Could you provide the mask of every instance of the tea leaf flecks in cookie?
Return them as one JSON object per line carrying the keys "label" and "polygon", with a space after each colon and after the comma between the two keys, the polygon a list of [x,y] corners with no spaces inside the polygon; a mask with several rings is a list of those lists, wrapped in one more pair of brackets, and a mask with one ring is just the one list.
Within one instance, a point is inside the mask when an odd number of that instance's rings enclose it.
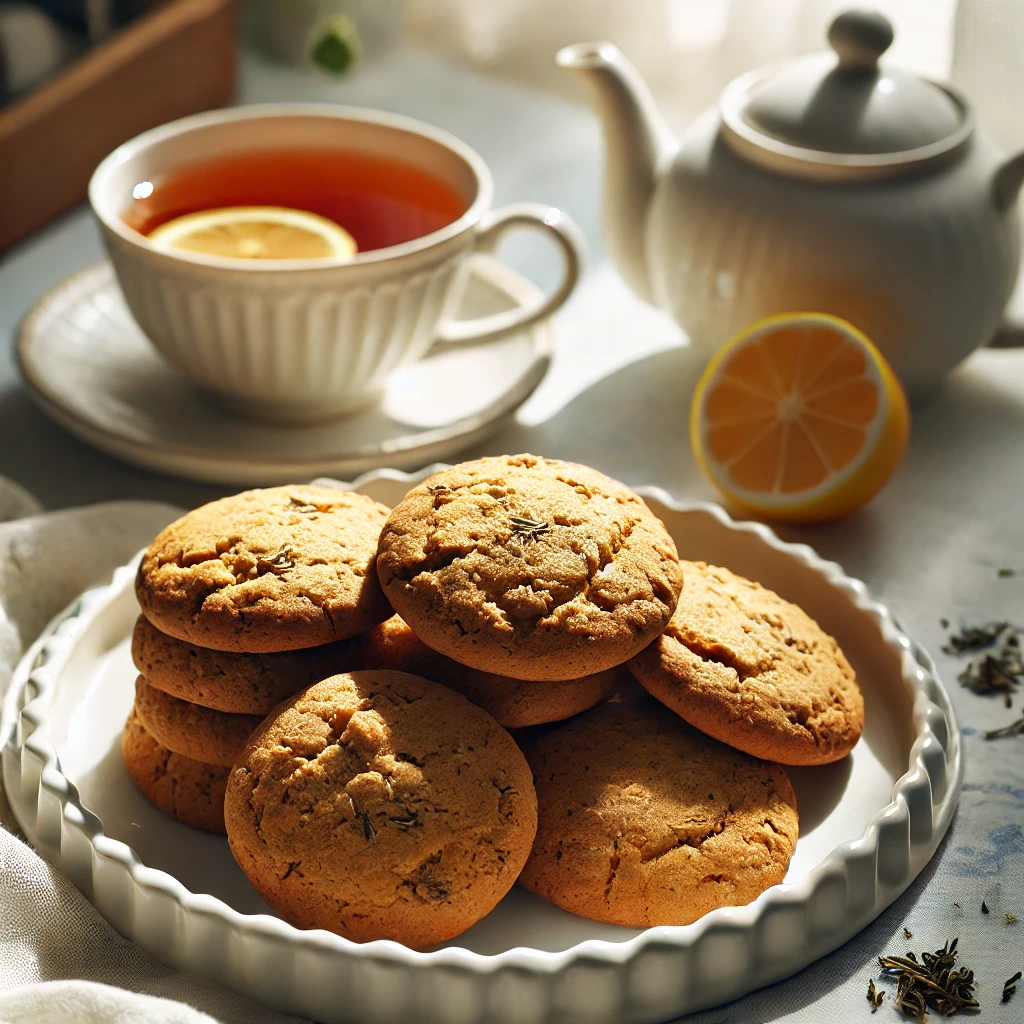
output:
{"label": "tea leaf flecks in cookie", "polygon": [[550,531],[550,526],[546,522],[534,520],[528,517],[514,516],[510,516],[510,521],[512,525],[514,534],[525,539],[536,540],[542,535]]}
{"label": "tea leaf flecks in cookie", "polygon": [[896,1008],[909,1017],[923,1018],[929,1008],[946,1017],[962,1010],[973,1011],[980,1009],[974,994],[974,973],[966,968],[956,969],[957,945],[956,937],[933,953],[922,952],[920,962],[912,952],[904,956],[881,956],[879,961],[884,973],[897,976]]}
{"label": "tea leaf flecks in cookie", "polygon": [[434,494],[449,492],[451,489],[448,485],[442,484],[434,484],[432,485],[426,485],[426,489],[429,493]]}
{"label": "tea leaf flecks in cookie", "polygon": [[943,647],[943,651],[948,654],[957,654],[984,649],[993,646],[1009,627],[1008,622],[998,622],[980,626],[966,626],[962,627],[959,634],[950,635],[947,646]]}
{"label": "tea leaf flecks in cookie", "polygon": [[867,998],[872,1004],[872,1008],[871,1012],[875,1013],[881,1005],[886,993],[876,989],[873,979],[869,979]]}
{"label": "tea leaf flecks in cookie", "polygon": [[1006,737],[1020,734],[1024,734],[1024,718],[1021,718],[1007,726],[1000,728],[983,732],[983,738],[988,740]]}
{"label": "tea leaf flecks in cookie", "polygon": [[369,810],[362,813],[363,826],[365,839],[373,845],[377,845],[377,834],[372,821]]}
{"label": "tea leaf flecks in cookie", "polygon": [[291,510],[303,513],[311,513],[321,511],[317,505],[311,503],[305,502],[297,498],[293,497],[289,499],[289,506]]}
{"label": "tea leaf flecks in cookie", "polygon": [[291,550],[289,546],[285,546],[281,551],[271,557],[258,557],[256,565],[258,574],[272,573],[279,575],[296,566],[290,555]]}
{"label": "tea leaf flecks in cookie", "polygon": [[1024,976],[1020,970],[1004,983],[1002,994],[1002,1002],[1008,1002],[1010,998],[1016,991],[1016,984]]}

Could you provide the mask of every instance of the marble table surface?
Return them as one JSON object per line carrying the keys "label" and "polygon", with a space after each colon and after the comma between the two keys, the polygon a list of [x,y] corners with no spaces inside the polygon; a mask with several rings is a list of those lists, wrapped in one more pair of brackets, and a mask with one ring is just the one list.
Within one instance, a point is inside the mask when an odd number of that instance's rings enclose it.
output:
{"label": "marble table surface", "polygon": [[[943,618],[956,625],[1002,619],[1024,626],[1024,353],[987,349],[969,359],[930,403],[916,410],[908,458],[900,473],[871,505],[838,524],[780,531],[786,538],[805,541],[864,581],[935,658],[955,700],[964,735],[967,769],[962,805],[940,853],[906,894],[856,939],[787,982],[692,1020],[733,1022],[855,1020],[870,1012],[864,993],[878,953],[906,948],[902,927],[914,932],[914,948],[934,948],[958,934],[965,961],[976,969],[985,1022],[1017,1021],[1024,1003],[998,1001],[1003,981],[1024,963],[1024,736],[985,742],[980,733],[1020,715],[1024,692],[1013,710],[957,686],[960,662],[942,653]],[[496,203],[533,199],[563,207],[580,223],[590,247],[589,271],[577,293],[556,319],[557,354],[550,374],[513,424],[482,446],[482,451],[528,451],[590,463],[632,484],[653,484],[687,497],[715,498],[694,464],[687,439],[687,412],[696,366],[677,327],[630,295],[605,260],[599,238],[600,142],[596,123],[586,109],[451,65],[420,51],[402,50],[350,81],[336,82],[244,58],[240,101],[319,99],[390,109],[432,121],[464,138],[488,160],[496,178]],[[70,437],[33,406],[18,379],[11,349],[17,324],[39,293],[103,253],[89,212],[79,208],[0,257],[0,470],[54,508],[117,498],[152,498],[190,506],[217,496],[223,489],[159,477],[120,464]],[[513,239],[501,255],[543,285],[556,274],[555,258]],[[894,1016],[890,997],[878,1018]],[[980,914],[982,899],[994,912]],[[1008,925],[1007,911],[1021,920]]]}

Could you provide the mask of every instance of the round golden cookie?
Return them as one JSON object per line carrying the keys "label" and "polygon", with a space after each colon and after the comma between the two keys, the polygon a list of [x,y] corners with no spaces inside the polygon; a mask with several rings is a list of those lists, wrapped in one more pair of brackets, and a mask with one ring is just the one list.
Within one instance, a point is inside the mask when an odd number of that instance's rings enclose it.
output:
{"label": "round golden cookie", "polygon": [[387,515],[387,509],[365,496],[324,487],[292,486],[248,491],[212,502],[185,515],[160,533],[144,555],[136,579],[136,593],[144,615],[163,633],[208,648],[249,653],[280,652],[330,643],[365,631],[392,614],[377,581],[374,559],[378,535]]}
{"label": "round golden cookie", "polygon": [[358,659],[362,668],[395,670],[422,676],[451,688],[494,717],[502,726],[511,729],[561,720],[570,717],[611,697],[630,677],[624,668],[615,668],[575,680],[544,682],[518,680],[466,667],[432,650],[419,640],[403,619],[396,615],[358,638]]}
{"label": "round golden cookie", "polygon": [[798,837],[797,799],[781,766],[753,759],[694,730],[654,700],[639,703],[611,702],[520,741],[536,779],[539,826],[532,853],[518,881],[526,888],[567,911],[598,921],[632,927],[688,924],[717,907],[747,904],[784,877]]}
{"label": "round golden cookie", "polygon": [[288,921],[301,928],[324,928],[359,942],[386,937],[420,949],[461,933],[489,912],[513,884],[528,855],[536,829],[536,799],[529,768],[510,735],[487,714],[444,686],[412,675],[380,670],[338,675],[313,685],[264,721],[230,775],[224,806],[231,852],[260,895]]}
{"label": "round golden cookie", "polygon": [[129,775],[147,800],[163,812],[187,825],[215,833],[224,834],[224,794],[229,772],[226,768],[204,764],[172,752],[158,743],[144,728],[133,708],[122,733],[122,754]]}
{"label": "round golden cookie", "polygon": [[663,636],[630,662],[630,671],[651,694],[700,730],[751,755],[793,765],[825,764],[845,757],[856,744],[864,726],[864,703],[853,670],[835,640],[823,631],[803,610],[769,590],[718,566],[683,562],[686,580],[677,609]]}
{"label": "round golden cookie", "polygon": [[674,609],[683,578],[672,537],[639,497],[623,485],[588,467],[526,455],[484,458],[440,471],[412,490],[392,512],[381,535],[377,565],[381,584],[395,609],[426,645],[468,667],[525,680],[569,680],[613,668],[637,653],[663,630]]}
{"label": "round golden cookie", "polygon": [[199,706],[169,695],[150,685],[142,675],[136,681],[135,712],[146,731],[160,744],[173,752],[204,764],[230,768],[243,750],[249,737],[262,720],[264,716],[230,714]]}
{"label": "round golden cookie", "polygon": [[263,654],[245,654],[212,650],[167,636],[140,615],[135,624],[132,639],[132,656],[135,666],[151,686],[182,700],[227,713],[265,716],[279,703],[305,687],[328,676],[362,666],[353,661],[353,639],[300,650]]}

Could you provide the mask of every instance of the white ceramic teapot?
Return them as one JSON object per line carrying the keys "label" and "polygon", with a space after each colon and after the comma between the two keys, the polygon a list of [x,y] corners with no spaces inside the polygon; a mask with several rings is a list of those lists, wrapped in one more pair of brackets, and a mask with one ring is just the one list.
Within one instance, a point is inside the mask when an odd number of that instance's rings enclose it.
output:
{"label": "white ceramic teapot", "polygon": [[707,355],[740,329],[763,316],[797,310],[833,313],[854,323],[879,345],[913,398],[927,394],[949,370],[993,336],[1016,280],[1019,256],[1016,197],[1024,176],[1024,153],[1008,158],[975,128],[966,99],[950,87],[877,64],[893,37],[891,25],[882,15],[850,10],[833,20],[828,37],[833,51],[762,68],[736,79],[725,90],[717,107],[702,114],[679,142],[670,135],[637,71],[612,43],[582,43],[560,50],[557,61],[587,78],[603,125],[607,151],[604,214],[605,245],[623,277],[638,294],[669,312]]}

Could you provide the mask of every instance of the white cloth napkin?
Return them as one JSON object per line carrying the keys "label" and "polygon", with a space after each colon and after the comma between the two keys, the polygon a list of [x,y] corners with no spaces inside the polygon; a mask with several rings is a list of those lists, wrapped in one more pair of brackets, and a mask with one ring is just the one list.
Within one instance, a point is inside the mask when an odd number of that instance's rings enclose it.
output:
{"label": "white cloth napkin", "polygon": [[[114,931],[69,881],[22,842],[0,780],[0,1024],[207,1024],[214,1020],[242,1024],[283,1024],[299,1020],[264,1008],[204,980],[170,970]],[[58,512],[40,513],[38,503],[20,488],[0,476],[0,697],[20,656],[50,620],[84,589],[101,583],[179,513],[172,506],[140,502],[120,502]]]}

